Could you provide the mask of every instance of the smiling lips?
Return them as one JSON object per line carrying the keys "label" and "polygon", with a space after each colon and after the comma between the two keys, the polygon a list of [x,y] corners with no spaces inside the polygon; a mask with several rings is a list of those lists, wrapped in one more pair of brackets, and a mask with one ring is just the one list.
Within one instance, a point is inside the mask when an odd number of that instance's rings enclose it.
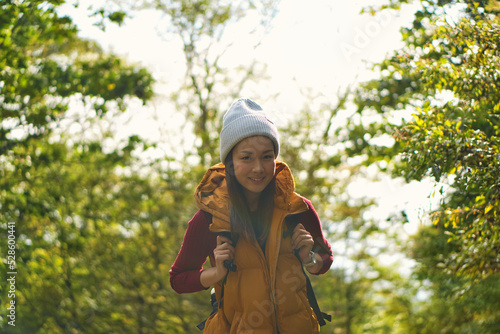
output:
{"label": "smiling lips", "polygon": [[249,177],[250,180],[254,182],[259,183],[263,181],[264,181],[265,177],[257,178],[255,178]]}

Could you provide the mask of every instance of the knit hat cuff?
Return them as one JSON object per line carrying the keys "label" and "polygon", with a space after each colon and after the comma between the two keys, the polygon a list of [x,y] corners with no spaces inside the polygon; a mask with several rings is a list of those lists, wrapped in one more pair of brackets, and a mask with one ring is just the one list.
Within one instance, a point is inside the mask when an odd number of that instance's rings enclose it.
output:
{"label": "knit hat cuff", "polygon": [[249,137],[261,135],[269,138],[273,143],[276,157],[278,156],[279,150],[279,142],[277,129],[273,123],[261,112],[253,112],[255,113],[245,115],[237,118],[227,124],[225,124],[220,134],[221,150],[221,161],[224,162],[231,149],[242,140]]}

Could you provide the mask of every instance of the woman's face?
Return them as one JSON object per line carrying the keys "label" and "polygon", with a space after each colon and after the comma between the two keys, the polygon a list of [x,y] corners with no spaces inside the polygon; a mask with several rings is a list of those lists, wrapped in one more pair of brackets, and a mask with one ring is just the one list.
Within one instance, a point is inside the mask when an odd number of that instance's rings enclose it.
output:
{"label": "woman's face", "polygon": [[275,173],[275,154],[273,142],[268,138],[264,136],[252,136],[241,141],[233,148],[233,160],[235,176],[237,180],[244,188],[246,197],[250,201],[257,199],[262,191],[263,191],[273,178]]}

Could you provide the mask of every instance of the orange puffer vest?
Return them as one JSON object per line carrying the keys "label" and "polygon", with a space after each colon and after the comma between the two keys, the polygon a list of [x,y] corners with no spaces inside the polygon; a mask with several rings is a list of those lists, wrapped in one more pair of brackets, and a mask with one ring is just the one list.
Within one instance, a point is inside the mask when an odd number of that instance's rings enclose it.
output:
{"label": "orange puffer vest", "polygon": [[[234,262],[237,266],[237,270],[228,274],[224,289],[223,306],[206,321],[204,333],[224,334],[241,333],[264,334],[276,333],[287,334],[301,334],[318,333],[320,328],[316,316],[310,306],[307,298],[305,277],[300,262],[294,254],[290,236],[283,237],[286,230],[285,217],[308,210],[308,206],[300,196],[294,192],[295,184],[290,170],[286,164],[277,161],[276,170],[276,190],[272,223],[264,253],[258,244],[240,238],[237,244]],[[211,231],[215,232],[230,231],[229,212],[229,202],[225,179],[225,166],[219,163],[208,170],[195,192],[195,198],[200,209],[212,215]],[[222,285],[221,281],[214,286],[219,305]],[[211,264],[216,263],[211,257]]]}

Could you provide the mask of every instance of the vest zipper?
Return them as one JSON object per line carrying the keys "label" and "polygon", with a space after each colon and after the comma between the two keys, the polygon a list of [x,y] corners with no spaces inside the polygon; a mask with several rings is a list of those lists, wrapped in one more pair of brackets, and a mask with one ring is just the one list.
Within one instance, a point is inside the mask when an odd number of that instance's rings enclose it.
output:
{"label": "vest zipper", "polygon": [[[271,295],[271,300],[273,304],[273,308],[275,317],[275,323],[277,334],[280,334],[280,331],[278,317],[278,305],[275,297],[276,285],[276,281],[269,284],[274,283],[272,287],[270,295]],[[262,260],[264,261],[264,264],[267,269],[268,277],[269,282],[270,280],[270,272],[264,252],[260,246],[253,244],[257,248]],[[274,266],[274,277],[277,278],[277,266],[279,259],[279,252],[281,245],[282,240],[282,236],[280,236],[277,249],[278,250],[277,255],[276,262]],[[291,214],[287,214],[282,220],[281,225],[282,226],[286,219]],[[309,208],[308,209],[293,213],[294,214],[298,214],[307,211]],[[289,202],[288,208],[289,206],[289,212],[291,206]]]}
{"label": "vest zipper", "polygon": [[[275,285],[274,288],[271,285],[271,279],[270,272],[264,252],[260,246],[254,244],[253,246],[258,249],[261,259],[262,259],[267,270],[267,278],[270,284],[270,295],[273,307],[274,313],[275,318],[274,318],[277,331],[278,334],[280,333],[279,331],[279,327],[277,309],[277,305],[274,294],[275,289]],[[275,275],[276,273],[276,267],[275,269]],[[280,244],[281,242],[281,237],[280,239]]]}
{"label": "vest zipper", "polygon": [[[274,288],[272,292],[272,296],[273,304],[275,305],[274,309],[275,313],[275,319],[277,331],[278,334],[280,333],[279,327],[278,314],[278,309],[277,311],[278,305],[275,299],[276,284],[276,280],[275,280],[274,284]],[[275,279],[277,279],[277,267],[279,259],[279,252],[281,247],[282,237],[282,236],[280,231],[280,237],[278,242],[276,264],[275,262],[274,271],[274,275]],[[291,214],[287,214],[287,215],[282,219],[281,224],[282,227],[285,222],[286,218],[287,217]],[[306,211],[308,210],[303,210],[292,214],[298,214]],[[289,202],[288,207],[288,212],[290,212],[290,209],[291,205]]]}
{"label": "vest zipper", "polygon": [[[280,334],[279,324],[278,317],[278,305],[276,302],[274,294],[275,294],[276,288],[276,280],[274,283],[274,288],[272,292],[273,304],[275,305],[274,309],[275,313],[275,319],[277,331],[277,334]],[[281,247],[281,244],[283,236],[281,235],[278,242],[278,251],[275,265],[274,267],[275,277],[277,280],[277,267],[279,259],[279,251]],[[281,222],[282,227],[284,223],[285,225],[286,218],[293,214],[286,214],[284,218],[283,218]],[[307,211],[309,208],[308,209],[293,213],[294,214],[298,214]],[[290,209],[291,205],[289,202],[288,207],[288,212],[290,212]]]}

